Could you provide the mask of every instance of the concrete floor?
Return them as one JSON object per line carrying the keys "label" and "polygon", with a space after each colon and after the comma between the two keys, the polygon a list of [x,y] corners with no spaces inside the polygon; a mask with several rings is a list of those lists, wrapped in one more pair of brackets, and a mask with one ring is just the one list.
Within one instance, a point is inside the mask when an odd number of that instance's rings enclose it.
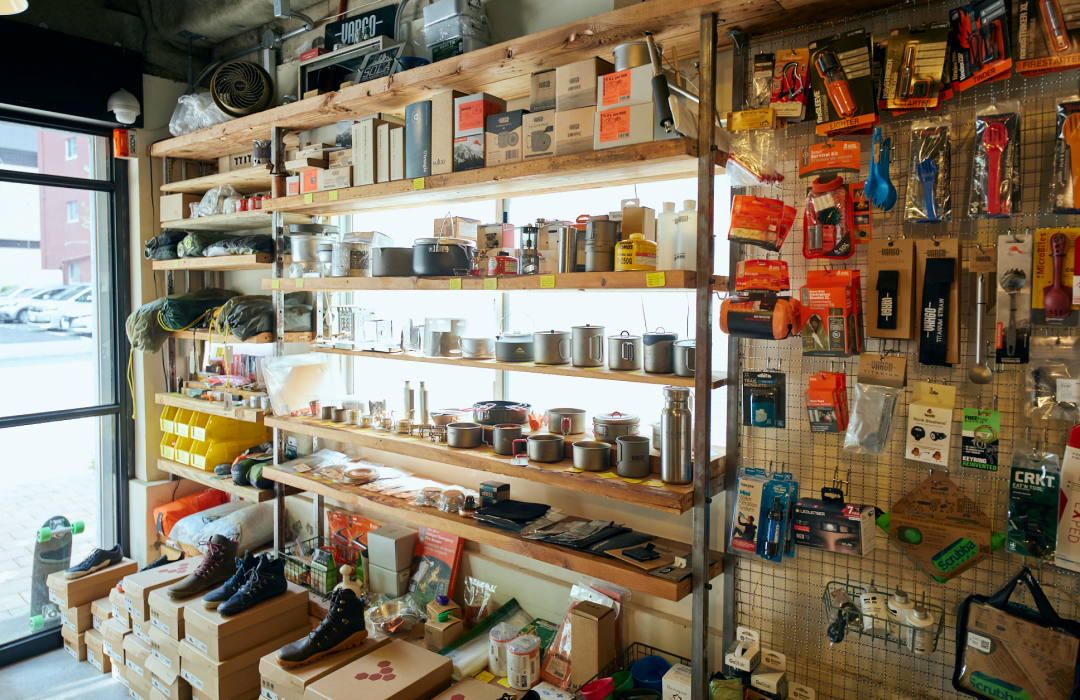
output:
{"label": "concrete floor", "polygon": [[0,698],[17,698],[21,700],[72,700],[88,698],[95,700],[119,700],[129,697],[126,688],[112,679],[111,675],[101,674],[87,662],[78,663],[61,648],[0,669]]}

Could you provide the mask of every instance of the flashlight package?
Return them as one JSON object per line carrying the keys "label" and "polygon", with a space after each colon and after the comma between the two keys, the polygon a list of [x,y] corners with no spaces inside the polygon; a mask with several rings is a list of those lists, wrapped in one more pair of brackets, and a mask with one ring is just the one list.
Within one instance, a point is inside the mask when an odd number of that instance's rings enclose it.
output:
{"label": "flashlight package", "polygon": [[780,372],[751,370],[743,372],[742,391],[743,425],[761,428],[778,428],[782,429],[786,427],[786,375]]}
{"label": "flashlight package", "polygon": [[778,252],[786,239],[795,220],[797,210],[780,200],[748,195],[737,195],[733,199],[728,239],[733,242],[754,245],[769,251]]}
{"label": "flashlight package", "polygon": [[1014,451],[1009,490],[1008,513],[1007,552],[1024,556],[1032,556],[1044,561],[1053,561],[1057,538],[1058,507],[1061,470],[1057,454],[1042,452],[1035,449],[1021,440]]}
{"label": "flashlight package", "polygon": [[810,44],[810,69],[817,123],[816,133],[822,135],[867,133],[879,121],[872,74],[871,39],[864,29],[858,29],[840,35],[821,39]]}
{"label": "flashlight package", "polygon": [[896,405],[902,395],[906,382],[906,358],[873,354],[860,355],[855,397],[845,434],[844,450],[855,453],[880,455],[885,451],[890,438]]}
{"label": "flashlight package", "polygon": [[1052,176],[1050,183],[1050,203],[1054,213],[1063,214],[1080,214],[1080,96],[1074,95],[1057,105],[1056,138],[1055,136]]}
{"label": "flashlight package", "polygon": [[908,181],[905,218],[909,223],[939,223],[951,221],[950,169],[951,165],[951,118],[946,116],[913,121],[910,151],[911,155]]}
{"label": "flashlight package", "polygon": [[1005,218],[1019,212],[1020,198],[1019,138],[1020,134],[1020,103],[1016,101],[1006,101],[983,109],[976,115],[974,160],[972,171],[971,194],[969,204],[969,215],[975,218]]}

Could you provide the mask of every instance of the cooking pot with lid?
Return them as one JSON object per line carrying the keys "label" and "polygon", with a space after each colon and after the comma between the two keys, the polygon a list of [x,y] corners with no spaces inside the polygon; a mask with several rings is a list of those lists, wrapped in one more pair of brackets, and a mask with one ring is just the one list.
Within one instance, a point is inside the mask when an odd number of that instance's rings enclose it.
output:
{"label": "cooking pot with lid", "polygon": [[475,250],[475,244],[472,240],[444,237],[427,237],[414,239],[412,267],[417,276],[463,276],[469,274]]}

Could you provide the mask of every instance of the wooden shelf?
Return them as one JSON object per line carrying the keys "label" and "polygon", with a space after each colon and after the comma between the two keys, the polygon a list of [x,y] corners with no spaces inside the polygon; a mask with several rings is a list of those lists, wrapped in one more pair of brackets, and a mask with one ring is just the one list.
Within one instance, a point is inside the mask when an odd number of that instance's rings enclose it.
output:
{"label": "wooden shelf", "polygon": [[531,74],[598,56],[612,61],[612,48],[624,42],[642,39],[646,31],[652,32],[658,42],[684,62],[700,52],[700,15],[714,11],[722,22],[717,46],[727,47],[733,43],[725,28],[737,27],[748,34],[769,33],[779,27],[792,27],[849,17],[900,3],[896,0],[840,0],[836,2],[805,0],[753,3],[737,1],[667,0],[654,3],[641,3],[549,29],[387,77],[268,110],[154,144],[150,153],[155,157],[171,157],[210,161],[220,156],[250,149],[252,139],[268,139],[271,125],[299,131],[379,112],[402,114],[407,104],[426,99],[438,92],[454,89],[467,94],[487,92],[508,100],[529,94]]}
{"label": "wooden shelf", "polygon": [[[694,377],[683,377],[672,374],[651,374],[640,370],[626,371],[612,370],[606,367],[589,368],[577,367],[570,364],[560,365],[544,365],[533,362],[502,362],[495,360],[482,360],[457,357],[427,357],[414,352],[387,353],[312,346],[311,350],[315,352],[372,358],[472,367],[486,369],[545,374],[571,377],[586,378],[670,386],[695,387]],[[715,389],[727,384],[726,374],[714,373],[711,388]]]}
{"label": "wooden shelf", "polygon": [[[691,593],[692,577],[676,583],[652,576],[644,570],[618,559],[601,557],[538,541],[524,539],[513,533],[481,525],[475,520],[441,512],[437,509],[414,506],[406,501],[340,485],[304,474],[288,473],[277,468],[268,467],[262,472],[265,478],[369,510],[382,515],[403,520],[417,527],[426,526],[482,544],[491,546],[604,580],[616,582],[633,590],[677,602]],[[712,550],[711,557],[716,560],[710,569],[710,581],[723,572],[723,555]],[[670,540],[657,539],[657,544],[672,544]]]}
{"label": "wooden shelf", "polygon": [[[269,253],[260,253],[256,254],[186,258],[170,260],[154,260],[152,264],[154,270],[209,271],[220,271],[225,272],[255,270],[270,270],[272,266],[273,255]],[[291,263],[291,256],[287,256],[284,264],[286,271]]]}
{"label": "wooden shelf", "polygon": [[[415,189],[421,180],[403,180],[273,199],[263,203],[264,210],[280,210],[295,214],[326,215],[399,209],[437,204],[448,205],[483,200],[563,192],[693,177],[697,175],[697,144],[695,140],[680,138],[497,166],[422,178],[422,189]],[[717,157],[721,166],[726,155],[718,151]]]}
{"label": "wooden shelf", "polygon": [[[270,332],[261,333],[244,340],[232,335],[226,337],[219,333],[204,329],[196,330],[176,331],[171,333],[171,337],[184,340],[194,340],[228,344],[258,344],[274,342],[274,334]],[[314,336],[313,332],[286,332],[284,341],[288,343],[305,342],[311,342]]]}
{"label": "wooden shelf", "polygon": [[203,194],[212,189],[224,185],[229,185],[240,194],[270,193],[271,187],[270,163],[262,166],[256,166],[228,172],[163,184],[160,188],[162,192],[171,193]]}
{"label": "wooden shelf", "polygon": [[[460,290],[485,290],[485,283],[495,281],[497,291],[549,290],[554,291],[582,291],[597,290],[620,291],[634,290],[665,291],[692,291],[696,289],[696,275],[693,271],[665,271],[663,286],[648,287],[648,275],[653,274],[642,271],[571,273],[548,275],[512,275],[496,277],[358,277],[283,279],[278,280],[262,279],[262,288],[267,291],[277,288],[287,291],[297,290],[350,292],[354,291],[409,290],[450,291],[452,284],[460,283]],[[713,276],[713,291],[727,291],[727,277]]]}
{"label": "wooden shelf", "polygon": [[220,416],[246,422],[263,423],[268,411],[264,409],[258,409],[245,406],[241,407],[229,405],[224,402],[212,402],[201,399],[194,399],[182,394],[170,393],[156,393],[155,402],[160,405],[172,406],[202,413]]}
{"label": "wooden shelf", "polygon": [[[604,472],[580,472],[568,471],[573,465],[569,458],[560,463],[546,464],[529,462],[528,466],[512,465],[509,457],[496,455],[488,445],[473,449],[452,448],[445,444],[433,443],[428,439],[360,428],[307,417],[283,417],[267,417],[265,425],[287,431],[455,466],[519,478],[537,483],[589,493],[625,503],[676,514],[684,513],[692,507],[693,485],[669,485],[661,483],[659,475],[659,454],[653,450],[652,458],[653,476],[641,481],[627,480],[615,475],[614,469]],[[588,435],[570,436],[565,444],[568,457],[572,453],[572,441],[593,439]],[[712,463],[714,478],[719,478],[723,457],[717,452]]]}
{"label": "wooden shelf", "polygon": [[212,472],[208,472],[158,457],[157,464],[159,469],[189,480],[194,481],[209,487],[235,495],[246,501],[257,503],[269,501],[274,498],[274,491],[270,489],[260,489],[235,485],[230,477],[218,477]]}
{"label": "wooden shelf", "polygon": [[184,387],[198,390],[221,391],[226,391],[231,394],[240,396],[246,398],[253,396],[267,396],[267,390],[254,390],[234,387],[218,386],[210,386],[203,382],[199,381],[185,381]]}
{"label": "wooden shelf", "polygon": [[[271,214],[269,210],[259,210],[216,215],[163,222],[160,226],[162,230],[170,229],[192,231],[239,231],[266,228],[271,227]],[[301,224],[310,223],[311,217],[287,213],[284,217],[284,224]]]}

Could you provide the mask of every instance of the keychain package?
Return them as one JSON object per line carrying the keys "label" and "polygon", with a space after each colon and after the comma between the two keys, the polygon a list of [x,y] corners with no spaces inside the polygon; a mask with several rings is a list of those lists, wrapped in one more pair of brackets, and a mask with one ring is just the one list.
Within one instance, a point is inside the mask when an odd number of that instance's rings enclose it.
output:
{"label": "keychain package", "polygon": [[1019,5],[1016,66],[1019,73],[1026,77],[1065,71],[1080,66],[1080,24],[1076,23],[1075,5],[1058,0],[1020,0]]}
{"label": "keychain package", "polygon": [[1071,424],[1080,423],[1080,361],[1077,355],[1077,338],[1068,336],[1063,337],[1035,335],[1031,340],[1030,365],[1027,373],[1028,413],[1033,421],[1065,420]]}
{"label": "keychain package", "polygon": [[966,468],[974,468],[986,471],[997,471],[999,464],[999,446],[1001,415],[999,411],[974,408],[964,408],[962,414],[962,430],[961,465]]}
{"label": "keychain package", "polygon": [[750,109],[757,109],[769,107],[771,101],[774,66],[774,53],[762,53],[753,56],[753,74],[750,91],[747,100]]}
{"label": "keychain package", "polygon": [[949,26],[946,22],[911,28],[899,28],[891,30],[887,45],[882,89],[883,107],[890,109],[901,109],[928,108],[937,106],[948,44]]}
{"label": "keychain package", "polygon": [[854,235],[853,203],[842,177],[823,182],[820,177],[815,179],[808,193],[803,218],[803,256],[808,259],[825,259],[840,260],[850,258],[855,252],[853,243]]}
{"label": "keychain package", "polygon": [[728,239],[733,242],[755,245],[769,251],[778,252],[786,239],[795,220],[797,210],[780,200],[748,195],[737,195],[733,199]]}
{"label": "keychain package", "polygon": [[907,190],[905,219],[912,223],[937,223],[951,221],[950,167],[951,163],[951,119],[947,117],[934,117],[914,121],[912,125],[911,154]]}
{"label": "keychain package", "polygon": [[735,285],[735,295],[724,299],[720,306],[719,325],[722,332],[738,337],[771,340],[785,339],[800,328],[801,305],[798,300],[779,296],[778,292],[790,290],[790,282],[787,263],[782,261],[764,260],[746,260],[738,263]]}
{"label": "keychain package", "polygon": [[838,433],[846,431],[848,423],[848,410],[846,377],[844,373],[822,371],[810,376],[808,380],[808,388],[804,393],[811,433]]}
{"label": "keychain package", "polygon": [[879,120],[872,76],[871,39],[864,29],[858,29],[837,36],[821,39],[810,44],[811,75],[817,124],[815,132],[821,135],[867,133]]}
{"label": "keychain package", "polygon": [[1007,101],[980,110],[976,115],[974,159],[972,171],[971,191],[968,214],[976,218],[1004,218],[1019,212],[1020,196],[1019,140],[1020,106],[1019,101]]}
{"label": "keychain package", "polygon": [[809,93],[808,71],[809,61],[809,50],[804,48],[782,49],[775,54],[775,60],[770,103],[779,117],[786,118],[789,123],[803,121],[806,117],[807,98]]}
{"label": "keychain package", "polygon": [[751,370],[743,372],[742,385],[743,425],[762,428],[778,428],[782,429],[786,427],[786,375],[780,372],[766,370],[762,371]]}
{"label": "keychain package", "polygon": [[996,330],[995,337],[996,361],[1001,364],[1027,364],[1029,356],[1029,341],[1031,336],[1032,236],[1007,234],[998,237],[997,249],[998,255],[996,294]]}
{"label": "keychain package", "polygon": [[1080,213],[1080,96],[1073,95],[1057,105],[1056,112],[1056,126],[1052,174],[1050,185],[1050,203],[1054,213],[1071,214]]}
{"label": "keychain package", "polygon": [[1058,505],[1061,471],[1057,454],[1038,451],[1021,441],[1014,451],[1010,480],[1008,510],[1007,551],[1014,554],[1035,557],[1044,561],[1053,561],[1057,538]]}
{"label": "keychain package", "polygon": [[763,108],[729,113],[727,124],[729,147],[729,154],[726,165],[726,171],[731,178],[732,185],[750,187],[776,185],[784,180],[778,165],[780,152],[783,147],[784,132],[777,130],[779,124],[776,112],[767,105]]}
{"label": "keychain package", "polygon": [[882,454],[888,445],[896,406],[906,384],[906,358],[873,354],[861,354],[859,361],[855,399],[851,409],[844,442],[844,450],[860,454]]}
{"label": "keychain package", "polygon": [[949,68],[949,76],[954,90],[963,91],[981,83],[1008,78],[1011,74],[1013,58],[1009,25],[1010,3],[1003,0],[981,0],[949,11],[951,60]]}

